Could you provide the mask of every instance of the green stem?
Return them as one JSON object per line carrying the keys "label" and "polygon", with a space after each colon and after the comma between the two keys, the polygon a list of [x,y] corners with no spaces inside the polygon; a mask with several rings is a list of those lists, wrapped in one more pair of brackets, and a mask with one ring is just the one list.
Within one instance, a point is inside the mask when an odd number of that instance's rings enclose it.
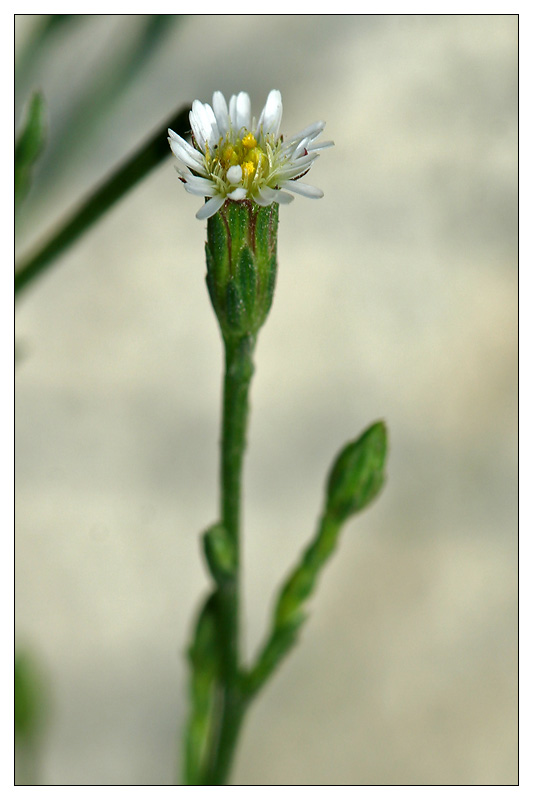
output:
{"label": "green stem", "polygon": [[326,513],[321,516],[317,534],[305,550],[298,565],[292,571],[280,589],[275,609],[271,630],[254,667],[248,672],[244,685],[244,692],[249,702],[256,695],[295,644],[302,626],[306,619],[305,604],[312,593],[323,568],[335,549],[342,525],[340,520]]}
{"label": "green stem", "polygon": [[234,548],[236,569],[233,576],[220,585],[218,591],[218,629],[221,658],[221,681],[219,701],[216,706],[215,734],[212,743],[212,749],[205,785],[224,785],[228,777],[245,709],[245,701],[241,686],[239,639],[240,540],[241,484],[243,459],[246,442],[246,432],[248,413],[248,394],[253,371],[253,355],[255,339],[251,334],[236,338],[226,338],[225,343],[225,368],[221,455],[221,520]]}

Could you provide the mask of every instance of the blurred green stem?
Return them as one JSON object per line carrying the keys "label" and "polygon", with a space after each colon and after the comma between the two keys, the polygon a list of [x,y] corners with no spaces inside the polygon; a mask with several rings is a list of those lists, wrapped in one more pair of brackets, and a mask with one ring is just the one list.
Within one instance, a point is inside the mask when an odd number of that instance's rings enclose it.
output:
{"label": "blurred green stem", "polygon": [[189,127],[189,107],[185,106],[162,125],[146,144],[135,153],[92,193],[59,229],[56,233],[51,235],[46,242],[18,266],[15,273],[15,292],[16,296],[46,269],[92,225],[111,207],[139,181],[171,154],[167,141],[167,131],[169,127],[184,137]]}

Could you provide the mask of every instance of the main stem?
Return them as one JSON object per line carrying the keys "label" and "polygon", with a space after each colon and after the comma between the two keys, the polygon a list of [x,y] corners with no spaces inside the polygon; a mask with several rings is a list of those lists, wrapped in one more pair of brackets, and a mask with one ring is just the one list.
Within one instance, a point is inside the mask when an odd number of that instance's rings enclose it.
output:
{"label": "main stem", "polygon": [[225,339],[225,367],[221,454],[221,520],[234,547],[236,568],[233,577],[222,584],[218,591],[218,611],[222,677],[218,709],[217,732],[214,737],[207,785],[224,785],[228,777],[245,708],[245,701],[240,684],[239,622],[241,485],[243,458],[246,442],[249,388],[254,369],[252,360],[256,337],[249,335],[237,338]]}

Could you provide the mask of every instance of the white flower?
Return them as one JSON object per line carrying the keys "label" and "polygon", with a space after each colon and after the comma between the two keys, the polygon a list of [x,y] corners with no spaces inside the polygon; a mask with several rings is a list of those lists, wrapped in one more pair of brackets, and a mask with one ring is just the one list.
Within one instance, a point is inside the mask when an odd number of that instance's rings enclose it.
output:
{"label": "white flower", "polygon": [[192,134],[192,145],[170,129],[168,142],[178,162],[176,168],[188,192],[208,199],[195,216],[199,219],[205,219],[215,214],[227,200],[239,201],[248,199],[263,207],[275,203],[290,203],[294,198],[291,192],[314,198],[323,197],[322,191],[299,180],[310,168],[322,149],[332,146],[333,142],[316,143],[325,126],[325,122],[316,122],[285,142],[279,132],[282,114],[281,92],[272,89],[258,121],[251,117],[250,97],[244,91],[230,97],[229,108],[221,91],[214,92],[212,106],[195,99],[190,115]]}

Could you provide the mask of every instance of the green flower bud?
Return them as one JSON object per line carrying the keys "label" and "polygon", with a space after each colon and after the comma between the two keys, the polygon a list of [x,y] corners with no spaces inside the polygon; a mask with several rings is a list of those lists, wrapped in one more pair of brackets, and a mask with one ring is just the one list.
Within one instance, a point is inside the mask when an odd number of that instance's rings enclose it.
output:
{"label": "green flower bud", "polygon": [[206,279],[211,301],[225,339],[239,338],[245,335],[255,335],[264,323],[271,307],[275,285],[277,265],[278,204],[274,203],[267,207],[261,207],[249,200],[237,201],[227,201],[217,213],[208,219],[207,226],[208,238],[206,246],[207,275]]}
{"label": "green flower bud", "polygon": [[377,422],[368,428],[357,440],[346,445],[337,458],[330,473],[327,486],[327,503],[326,512],[330,517],[343,521],[353,514],[361,510],[373,500],[381,489],[385,479],[384,470],[387,451],[387,432],[383,422]]}

